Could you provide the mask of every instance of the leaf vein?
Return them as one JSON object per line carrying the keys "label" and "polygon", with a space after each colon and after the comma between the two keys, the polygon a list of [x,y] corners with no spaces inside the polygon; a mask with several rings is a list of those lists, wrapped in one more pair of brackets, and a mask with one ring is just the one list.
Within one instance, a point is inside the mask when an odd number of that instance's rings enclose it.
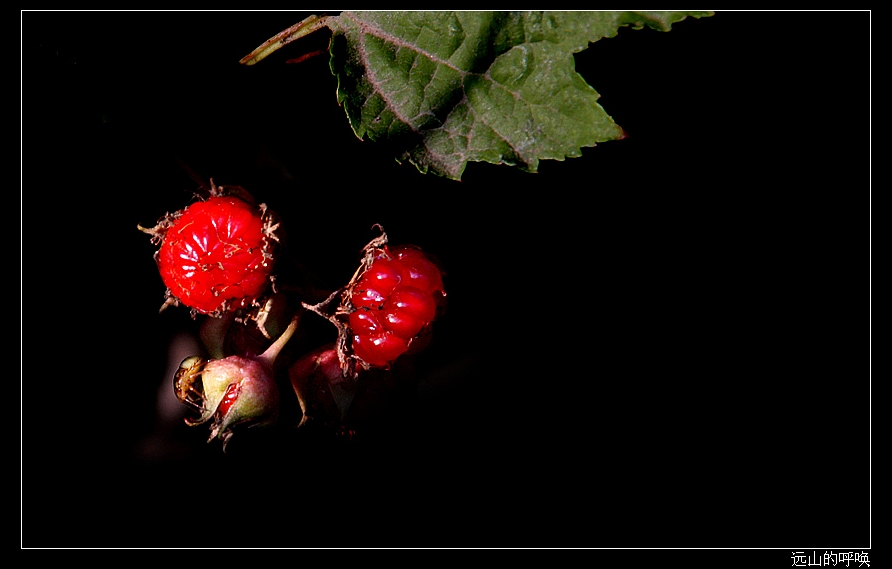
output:
{"label": "leaf vein", "polygon": [[386,105],[397,118],[399,120],[406,125],[416,134],[420,134],[409,118],[402,114],[402,113],[392,99],[387,93],[386,90],[381,87],[382,83],[375,73],[374,68],[370,63],[365,41],[365,35],[360,33],[358,38],[359,40],[359,47],[358,51],[362,59],[364,68],[366,69],[367,80],[373,85],[376,91],[384,101]]}
{"label": "leaf vein", "polygon": [[362,34],[367,34],[400,47],[412,50],[426,57],[435,63],[446,66],[463,75],[467,74],[468,72],[459,68],[448,61],[442,59],[412,43],[388,33],[376,26],[372,25],[365,21],[359,19],[353,14],[349,12],[343,13],[351,18],[359,28]]}

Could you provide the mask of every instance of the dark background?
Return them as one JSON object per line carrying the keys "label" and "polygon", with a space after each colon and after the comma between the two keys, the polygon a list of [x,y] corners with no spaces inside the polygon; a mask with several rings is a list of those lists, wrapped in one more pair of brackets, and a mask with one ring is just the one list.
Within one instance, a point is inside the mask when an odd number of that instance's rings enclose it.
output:
{"label": "dark background", "polygon": [[[870,12],[723,12],[677,23],[671,32],[626,29],[576,55],[577,68],[630,138],[584,149],[582,158],[542,162],[536,175],[492,164],[469,163],[461,183],[419,173],[376,143],[359,141],[351,132],[324,55],[288,66],[284,60],[328,46],[324,29],[251,68],[237,62],[268,38],[310,14],[298,12],[22,12],[22,227],[21,538],[23,547],[588,547],[869,548],[871,367]],[[198,326],[183,308],[157,313],[164,296],[148,237],[135,229],[189,203],[197,186],[182,164],[202,178],[243,186],[283,215],[292,251],[331,288],[349,280],[375,223],[383,224],[393,243],[414,243],[439,256],[448,273],[449,310],[436,326],[433,343],[415,359],[412,379],[387,392],[355,441],[297,436],[287,427],[233,444],[229,454],[181,421],[186,410],[171,404],[170,368],[188,354]],[[322,320],[301,342],[325,342],[333,332]]]}

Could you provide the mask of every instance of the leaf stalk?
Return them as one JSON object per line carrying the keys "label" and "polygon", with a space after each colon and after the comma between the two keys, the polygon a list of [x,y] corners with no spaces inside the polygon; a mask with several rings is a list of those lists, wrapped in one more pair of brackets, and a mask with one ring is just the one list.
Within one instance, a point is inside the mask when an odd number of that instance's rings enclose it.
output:
{"label": "leaf stalk", "polygon": [[240,60],[240,64],[249,65],[254,65],[267,57],[282,47],[313,32],[328,25],[329,17],[323,16],[312,15],[302,21],[277,34],[262,44],[245,57]]}

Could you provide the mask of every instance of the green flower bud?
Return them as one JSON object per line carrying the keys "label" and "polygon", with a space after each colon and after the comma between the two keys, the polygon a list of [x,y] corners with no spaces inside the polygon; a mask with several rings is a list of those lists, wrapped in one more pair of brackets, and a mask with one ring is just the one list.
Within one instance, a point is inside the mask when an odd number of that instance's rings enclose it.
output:
{"label": "green flower bud", "polygon": [[209,442],[218,437],[222,442],[224,452],[235,427],[245,428],[270,426],[277,421],[279,412],[279,392],[273,372],[273,365],[277,356],[296,329],[299,317],[295,316],[285,331],[263,354],[255,357],[231,356],[219,359],[207,360],[199,356],[191,356],[184,359],[174,377],[174,390],[179,400],[193,408],[199,415],[194,419],[186,419],[187,425],[196,426],[212,421]]}
{"label": "green flower bud", "polygon": [[223,359],[207,361],[197,356],[191,356],[183,361],[174,379],[175,390],[179,399],[201,413],[197,419],[186,419],[186,423],[194,427],[213,419],[209,441],[218,438],[223,442],[224,450],[236,426],[260,427],[274,424],[278,418],[279,392],[271,370],[262,360],[235,356],[231,356]]}

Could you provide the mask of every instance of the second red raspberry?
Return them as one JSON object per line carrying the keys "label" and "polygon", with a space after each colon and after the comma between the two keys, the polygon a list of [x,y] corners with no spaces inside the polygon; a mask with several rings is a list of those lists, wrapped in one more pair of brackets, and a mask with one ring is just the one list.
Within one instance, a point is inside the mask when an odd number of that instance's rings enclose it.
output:
{"label": "second red raspberry", "polygon": [[370,366],[387,367],[398,357],[407,351],[415,338],[430,325],[445,304],[445,292],[440,268],[419,249],[407,246],[389,249],[385,248],[379,251],[371,264],[351,288],[349,298],[354,310],[349,314],[349,324],[352,334],[352,349],[355,356]]}

